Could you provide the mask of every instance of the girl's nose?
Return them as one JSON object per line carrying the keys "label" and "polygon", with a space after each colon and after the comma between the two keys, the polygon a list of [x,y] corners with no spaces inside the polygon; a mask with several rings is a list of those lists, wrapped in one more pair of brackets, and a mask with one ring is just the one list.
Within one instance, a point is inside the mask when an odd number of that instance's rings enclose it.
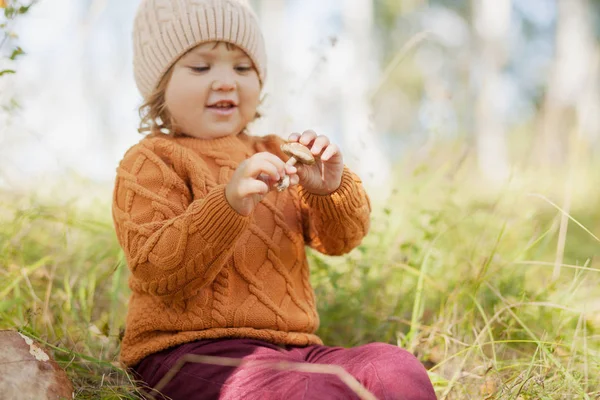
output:
{"label": "girl's nose", "polygon": [[237,86],[235,80],[234,80],[230,78],[217,78],[212,82],[211,89],[215,91],[230,91],[235,90]]}

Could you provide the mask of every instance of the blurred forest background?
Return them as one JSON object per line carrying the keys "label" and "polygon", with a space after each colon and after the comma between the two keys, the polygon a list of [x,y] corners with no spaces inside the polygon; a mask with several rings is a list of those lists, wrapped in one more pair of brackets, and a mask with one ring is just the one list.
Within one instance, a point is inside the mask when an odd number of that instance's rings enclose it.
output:
{"label": "blurred forest background", "polygon": [[[261,119],[251,128],[255,134],[276,133],[286,137],[290,132],[311,129],[330,136],[342,147],[347,164],[361,175],[373,200],[373,227],[362,246],[345,257],[330,258],[311,252],[312,279],[318,296],[322,324],[319,333],[327,344],[349,346],[379,340],[409,348],[427,366],[440,398],[600,399],[600,32],[600,0],[253,0],[267,43],[269,62]],[[127,271],[112,229],[110,206],[115,169],[125,150],[139,140],[137,107],[142,103],[132,78],[131,27],[139,0],[0,0],[0,321],[0,328],[21,329],[49,346],[76,384],[78,398],[137,398],[130,378],[116,362],[128,294]]]}

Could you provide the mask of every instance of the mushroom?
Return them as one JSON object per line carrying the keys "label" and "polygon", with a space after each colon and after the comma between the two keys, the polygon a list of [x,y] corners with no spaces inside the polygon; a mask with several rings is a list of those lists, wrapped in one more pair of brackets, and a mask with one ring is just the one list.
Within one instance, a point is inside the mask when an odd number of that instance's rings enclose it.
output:
{"label": "mushroom", "polygon": [[[286,164],[292,166],[298,162],[302,164],[309,165],[315,164],[315,158],[309,149],[305,146],[299,143],[295,142],[288,143],[283,143],[280,147],[283,152],[290,157]],[[281,192],[288,188],[290,184],[290,179],[288,175],[284,175],[276,185],[277,190]]]}

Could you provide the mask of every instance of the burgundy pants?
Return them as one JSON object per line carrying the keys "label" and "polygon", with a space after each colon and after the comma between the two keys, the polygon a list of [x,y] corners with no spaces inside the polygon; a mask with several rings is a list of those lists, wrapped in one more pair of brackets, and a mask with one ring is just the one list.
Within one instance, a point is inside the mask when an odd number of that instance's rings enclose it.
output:
{"label": "burgundy pants", "polygon": [[[247,360],[268,361],[284,361],[340,365],[379,399],[435,400],[436,396],[425,369],[413,355],[397,346],[381,343],[374,343],[352,348],[331,347],[316,345],[304,347],[282,347],[258,340],[248,339],[227,339],[223,340],[203,340],[189,343],[151,355],[142,360],[134,369],[140,379],[153,388],[183,354],[230,357]],[[358,399],[357,395],[335,375],[274,369],[252,366],[233,367],[199,363],[186,363],[161,391],[168,398],[176,400],[217,399],[238,400],[301,400]]]}

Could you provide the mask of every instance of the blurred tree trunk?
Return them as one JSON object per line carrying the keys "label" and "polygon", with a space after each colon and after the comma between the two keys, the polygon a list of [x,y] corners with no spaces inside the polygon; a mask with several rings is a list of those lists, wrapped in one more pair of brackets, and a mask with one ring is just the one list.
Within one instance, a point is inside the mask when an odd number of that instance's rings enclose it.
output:
{"label": "blurred tree trunk", "polygon": [[[346,158],[349,164],[367,181],[382,190],[389,186],[390,164],[382,148],[381,139],[372,128],[370,107],[368,97],[369,88],[372,83],[370,79],[378,75],[377,66],[374,61],[376,57],[372,48],[372,30],[374,11],[373,0],[348,0],[343,2],[342,10],[344,22],[344,31],[339,45],[345,54],[345,71],[339,71],[346,76],[344,85],[340,88],[341,92],[342,112],[342,128],[343,138],[347,152]],[[377,193],[383,195],[386,193]]]}
{"label": "blurred tree trunk", "polygon": [[591,146],[598,138],[600,123],[600,90],[598,58],[598,46],[594,39],[592,14],[589,0],[558,0],[555,55],[544,101],[536,146],[536,162],[545,167],[561,167],[566,165],[568,173],[565,182],[563,202],[560,207],[566,212],[561,218],[553,276],[553,281],[559,278],[564,255],[569,220],[567,215],[571,210],[572,196],[575,174],[582,170],[577,167],[582,165],[589,166],[589,161]]}
{"label": "blurred tree trunk", "polygon": [[[260,0],[255,9],[259,11],[263,31],[266,44],[268,67],[268,74],[266,82],[265,91],[268,95],[265,102],[269,109],[267,118],[258,122],[260,131],[269,131],[280,135],[286,138],[290,133],[289,121],[287,107],[287,100],[289,96],[289,88],[287,85],[288,80],[285,77],[285,72],[283,56],[286,53],[282,43],[281,36],[285,31],[285,16],[286,0]],[[276,90],[274,85],[277,85]]]}
{"label": "blurred tree trunk", "polygon": [[559,166],[566,162],[570,152],[581,145],[597,140],[600,127],[600,94],[598,64],[598,49],[594,39],[591,8],[588,0],[558,0],[556,43],[555,55],[543,107],[536,146],[536,158],[542,166]]}
{"label": "blurred tree trunk", "polygon": [[[122,39],[130,34],[126,30],[126,20],[132,16],[123,12],[123,7],[115,0],[86,0],[81,3],[77,0],[72,2],[73,7],[81,7],[81,14],[78,23],[79,34],[78,49],[78,55],[81,65],[81,82],[83,95],[87,100],[93,125],[98,129],[98,134],[91,135],[90,140],[94,142],[94,149],[108,160],[110,154],[118,151],[119,137],[123,134],[122,127],[114,120],[117,114],[119,99],[114,98],[115,87],[125,87],[130,66],[126,63],[129,43]],[[104,62],[105,57],[114,61],[108,63]]]}
{"label": "blurred tree trunk", "polygon": [[502,69],[506,62],[507,56],[508,37],[511,17],[511,0],[473,0],[473,25],[475,30],[476,54],[474,58],[476,82],[477,82],[474,124],[476,139],[478,164],[480,170],[484,176],[495,181],[501,181],[507,178],[509,174],[509,165],[506,140],[506,130],[503,116],[500,112],[498,102],[502,87],[501,78]]}

